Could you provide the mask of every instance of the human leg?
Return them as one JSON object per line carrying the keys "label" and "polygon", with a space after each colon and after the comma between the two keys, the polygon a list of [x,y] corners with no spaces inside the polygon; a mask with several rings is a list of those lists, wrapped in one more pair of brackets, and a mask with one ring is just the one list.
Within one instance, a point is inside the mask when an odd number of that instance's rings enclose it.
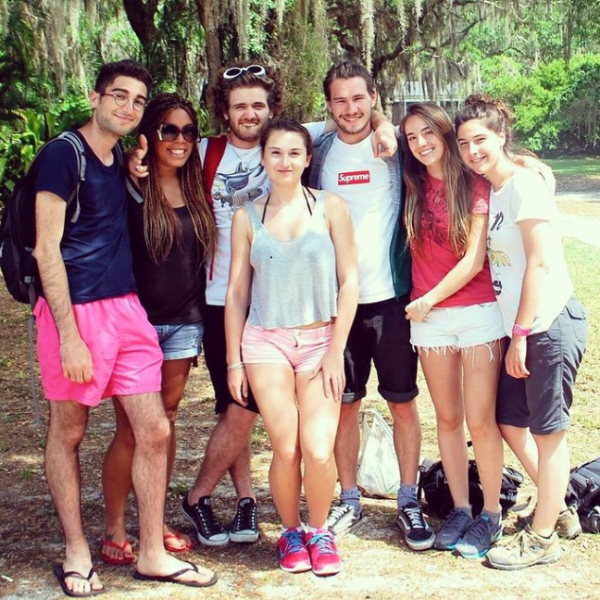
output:
{"label": "human leg", "polygon": [[103,560],[109,564],[116,565],[130,564],[134,561],[134,557],[131,544],[128,539],[125,527],[125,514],[127,498],[132,487],[131,468],[135,444],[135,438],[126,414],[118,401],[113,399],[116,424],[115,434],[103,460],[102,482],[105,505],[105,522],[104,531],[101,541],[101,555]]}
{"label": "human leg", "polygon": [[[45,452],[45,471],[50,490],[64,534],[66,556],[63,566],[64,572],[75,572],[88,573],[92,566],[91,553],[83,530],[80,495],[81,491],[81,478],[79,462],[79,446],[85,434],[88,418],[88,407],[73,401],[50,402],[50,419]],[[67,576],[65,583],[73,593],[86,593],[92,590],[99,590],[103,588],[96,575],[89,581]]]}
{"label": "human leg", "polygon": [[[166,415],[170,425],[170,434],[167,446],[167,490],[171,479],[176,456],[176,419],[178,407],[183,396],[192,363],[194,358],[182,358],[170,360],[163,360],[162,373],[161,395]],[[173,552],[189,550],[192,544],[189,536],[173,530],[165,524],[163,530],[163,535],[166,549]]]}
{"label": "human leg", "polygon": [[301,474],[300,469],[301,455],[298,431],[298,413],[295,400],[295,387],[294,374],[291,366],[268,364],[252,364],[246,366],[249,381],[254,391],[273,450],[273,457],[269,473],[269,480],[271,492],[284,528],[294,528],[300,526],[299,506],[301,483]]}
{"label": "human leg", "polygon": [[167,461],[167,446],[171,429],[159,393],[117,397],[131,425],[136,440],[132,466],[132,480],[138,504],[140,540],[140,550],[137,565],[137,574],[143,577],[169,577],[182,570],[186,571],[175,578],[176,582],[187,584],[193,583],[206,585],[213,580],[215,574],[205,568],[190,569],[190,564],[176,559],[165,552],[163,537],[164,507],[166,487]]}

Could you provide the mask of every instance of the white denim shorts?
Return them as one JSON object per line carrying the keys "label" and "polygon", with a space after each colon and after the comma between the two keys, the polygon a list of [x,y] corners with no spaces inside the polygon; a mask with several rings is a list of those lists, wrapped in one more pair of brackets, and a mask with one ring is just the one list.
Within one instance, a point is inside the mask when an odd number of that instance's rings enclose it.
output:
{"label": "white denim shorts", "polygon": [[458,350],[490,343],[506,336],[501,312],[497,301],[469,306],[438,308],[433,308],[423,322],[411,321],[411,344],[417,348],[440,350],[448,348]]}

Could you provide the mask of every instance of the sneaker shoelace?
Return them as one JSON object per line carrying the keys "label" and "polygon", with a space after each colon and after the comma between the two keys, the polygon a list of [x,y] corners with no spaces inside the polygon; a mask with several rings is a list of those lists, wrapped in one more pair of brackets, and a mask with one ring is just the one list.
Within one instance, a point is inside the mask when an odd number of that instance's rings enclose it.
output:
{"label": "sneaker shoelace", "polygon": [[347,504],[341,504],[336,506],[331,509],[330,516],[330,521],[336,522],[352,510],[351,506]]}
{"label": "sneaker shoelace", "polygon": [[303,532],[295,530],[290,530],[282,534],[282,536],[286,541],[284,552],[287,553],[296,553],[302,551],[304,546],[303,541]]}
{"label": "sneaker shoelace", "polygon": [[443,525],[444,528],[453,528],[460,532],[463,527],[464,523],[471,520],[468,514],[461,510],[453,509]]}
{"label": "sneaker shoelace", "polygon": [[199,505],[196,506],[196,512],[206,532],[209,536],[220,533],[224,530],[223,529],[216,519],[211,506],[206,504],[201,506]]}
{"label": "sneaker shoelace", "polygon": [[315,533],[311,538],[309,542],[309,546],[316,546],[320,554],[334,554],[333,546],[332,542],[333,542],[331,534],[327,533]]}
{"label": "sneaker shoelace", "polygon": [[416,506],[414,507],[408,507],[403,509],[404,514],[406,514],[411,524],[411,528],[425,529],[426,527],[422,511],[420,507]]}
{"label": "sneaker shoelace", "polygon": [[492,520],[485,516],[475,520],[472,525],[469,529],[467,533],[472,534],[478,537],[484,536],[488,534],[492,535],[495,525]]}
{"label": "sneaker shoelace", "polygon": [[238,507],[235,523],[235,529],[239,531],[246,530],[254,530],[257,526],[257,517],[256,504],[252,503],[249,503]]}

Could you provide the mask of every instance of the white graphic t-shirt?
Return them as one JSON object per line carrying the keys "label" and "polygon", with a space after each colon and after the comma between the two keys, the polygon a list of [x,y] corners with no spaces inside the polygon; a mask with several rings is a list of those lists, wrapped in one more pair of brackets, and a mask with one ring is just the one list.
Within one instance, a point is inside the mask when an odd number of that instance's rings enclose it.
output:
{"label": "white graphic t-shirt", "polygon": [[[207,277],[206,292],[206,301],[208,305],[225,306],[231,256],[231,227],[234,214],[246,201],[252,201],[269,192],[270,183],[261,162],[260,145],[250,149],[234,148],[228,143],[214,178],[212,189],[213,209],[217,231],[217,241],[214,259],[206,262]],[[208,140],[203,138],[200,143],[201,160],[204,162]]]}
{"label": "white graphic t-shirt", "polygon": [[322,176],[323,188],[339,195],[344,199],[349,209],[354,227],[358,258],[360,292],[359,303],[368,304],[386,300],[395,297],[390,260],[390,248],[395,226],[398,218],[400,199],[394,197],[389,168],[384,160],[373,156],[372,134],[358,144],[347,144],[336,137],[327,156]]}
{"label": "white graphic t-shirt", "polygon": [[540,175],[519,168],[511,179],[507,181],[498,192],[491,191],[488,236],[488,253],[495,293],[503,316],[506,333],[510,336],[518,312],[524,275],[526,267],[526,257],[519,222],[527,220],[538,220],[547,221],[552,225],[551,238],[544,250],[545,258],[549,267],[540,295],[540,304],[532,328],[532,333],[546,332],[572,296],[573,289],[564,256],[560,233],[556,225],[558,210]]}

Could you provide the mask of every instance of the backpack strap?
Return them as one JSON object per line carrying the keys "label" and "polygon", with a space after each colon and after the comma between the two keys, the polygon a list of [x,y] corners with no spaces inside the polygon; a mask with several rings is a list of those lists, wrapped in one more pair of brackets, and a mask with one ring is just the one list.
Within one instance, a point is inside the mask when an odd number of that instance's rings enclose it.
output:
{"label": "backpack strap", "polygon": [[78,173],[78,181],[76,187],[70,196],[67,201],[67,209],[74,200],[75,202],[75,208],[69,222],[74,223],[78,220],[80,213],[79,191],[82,183],[85,181],[85,176],[87,165],[87,160],[85,154],[85,149],[79,136],[72,131],[65,131],[55,138],[67,141],[73,148],[76,154]]}
{"label": "backpack strap", "polygon": [[130,195],[135,201],[135,202],[139,204],[143,204],[144,200],[140,189],[134,184],[129,175],[126,175],[126,186],[127,190]]}
{"label": "backpack strap", "polygon": [[203,169],[204,189],[206,197],[211,208],[213,204],[212,193],[212,187],[217,170],[225,151],[227,144],[227,136],[214,136],[208,138],[207,148],[204,160]]}

